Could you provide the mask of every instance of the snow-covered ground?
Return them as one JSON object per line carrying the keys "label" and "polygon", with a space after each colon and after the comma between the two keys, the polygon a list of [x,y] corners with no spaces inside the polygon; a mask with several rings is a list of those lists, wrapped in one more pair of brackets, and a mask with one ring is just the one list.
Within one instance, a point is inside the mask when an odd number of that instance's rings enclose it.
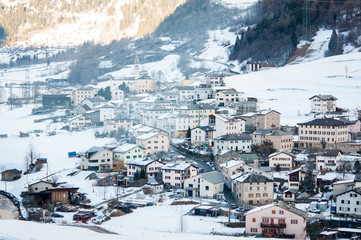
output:
{"label": "snow-covered ground", "polygon": [[[337,106],[343,108],[350,110],[349,114],[355,116],[357,109],[360,109],[361,99],[361,53],[353,53],[349,54],[331,57],[310,62],[293,65],[235,76],[230,77],[225,80],[227,87],[232,87],[239,91],[244,92],[244,97],[255,97],[259,99],[260,109],[273,109],[281,112],[281,124],[286,125],[294,125],[300,122],[314,118],[310,113],[310,103],[308,99],[314,95],[319,94],[330,94],[338,98]],[[347,69],[347,78],[346,73],[345,69]]]}
{"label": "snow-covered ground", "polygon": [[[22,240],[26,239],[37,240],[46,240],[50,239],[55,240],[61,240],[65,239],[72,240],[84,239],[91,240],[99,240],[103,239],[112,240],[133,240],[156,239],[179,240],[213,240],[250,239],[245,237],[234,237],[220,236],[192,233],[183,233],[178,231],[174,232],[162,231],[152,231],[141,228],[140,224],[137,221],[132,223],[140,227],[136,229],[123,227],[118,225],[112,231],[120,231],[119,235],[97,233],[84,228],[65,226],[60,226],[52,224],[44,224],[32,222],[18,221],[0,220],[0,239],[9,240]],[[153,212],[153,216],[158,213]],[[165,221],[160,224],[166,223]]]}

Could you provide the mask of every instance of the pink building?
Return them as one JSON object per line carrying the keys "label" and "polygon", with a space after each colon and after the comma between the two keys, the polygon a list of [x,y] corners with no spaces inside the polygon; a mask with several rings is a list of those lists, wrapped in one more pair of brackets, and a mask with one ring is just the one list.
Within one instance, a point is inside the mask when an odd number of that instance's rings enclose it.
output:
{"label": "pink building", "polygon": [[299,239],[306,239],[306,225],[307,213],[300,210],[292,206],[291,204],[283,202],[275,202],[270,204],[255,208],[249,211],[245,215],[246,226],[245,232],[249,235],[261,235],[267,237],[273,237],[277,238],[279,237]]}

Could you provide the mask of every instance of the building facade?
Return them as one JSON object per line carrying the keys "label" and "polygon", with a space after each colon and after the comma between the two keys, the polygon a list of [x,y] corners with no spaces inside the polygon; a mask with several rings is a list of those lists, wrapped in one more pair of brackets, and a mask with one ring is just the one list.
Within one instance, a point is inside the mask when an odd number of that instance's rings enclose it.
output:
{"label": "building facade", "polygon": [[245,231],[247,235],[261,235],[265,237],[271,237],[278,238],[280,237],[298,239],[306,239],[306,225],[307,213],[300,210],[294,207],[290,204],[283,202],[275,202],[277,203],[272,203],[265,206],[259,207],[251,210],[245,214],[246,222],[246,227]]}
{"label": "building facade", "polygon": [[167,152],[169,149],[169,139],[167,135],[161,132],[152,132],[150,133],[141,135],[137,137],[136,138],[136,144],[144,149],[144,156],[157,153],[162,151]]}
{"label": "building facade", "polygon": [[309,98],[311,106],[311,113],[326,113],[335,112],[336,110],[336,100],[338,99],[331,95],[324,95],[318,94],[320,95],[315,95],[310,98]]}
{"label": "building facade", "polygon": [[328,148],[328,145],[332,145],[348,141],[348,124],[344,122],[331,118],[318,118],[320,119],[315,119],[307,122],[298,124],[299,128],[298,132],[299,134],[299,147],[306,148]]}

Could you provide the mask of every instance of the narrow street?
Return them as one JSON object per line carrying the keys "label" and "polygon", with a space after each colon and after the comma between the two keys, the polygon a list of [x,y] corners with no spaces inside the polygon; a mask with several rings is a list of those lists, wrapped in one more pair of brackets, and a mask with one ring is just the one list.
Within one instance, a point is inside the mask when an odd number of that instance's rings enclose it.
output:
{"label": "narrow street", "polygon": [[194,161],[197,166],[198,167],[204,169],[204,172],[208,172],[213,171],[213,168],[206,162],[188,154],[184,153],[180,151],[175,147],[171,144],[170,148],[178,154],[182,155],[191,160]]}

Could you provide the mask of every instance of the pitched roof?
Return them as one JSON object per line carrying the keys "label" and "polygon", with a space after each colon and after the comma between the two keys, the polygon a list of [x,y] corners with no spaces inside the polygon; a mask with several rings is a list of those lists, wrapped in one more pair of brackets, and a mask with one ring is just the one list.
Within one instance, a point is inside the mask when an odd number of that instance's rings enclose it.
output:
{"label": "pitched roof", "polygon": [[225,181],[224,180],[223,177],[221,173],[217,171],[211,171],[213,172],[209,172],[201,174],[200,178],[201,178],[213,184],[221,183]]}
{"label": "pitched roof", "polygon": [[232,141],[235,140],[252,140],[252,138],[248,135],[243,133],[241,134],[229,134],[221,136],[215,139],[216,140]]}
{"label": "pitched roof", "polygon": [[259,159],[258,155],[254,153],[245,153],[241,154],[241,159],[244,160],[250,160]]}
{"label": "pitched roof", "polygon": [[86,151],[86,153],[95,152],[99,152],[107,148],[103,147],[93,146],[93,147]]}
{"label": "pitched roof", "polygon": [[153,137],[159,134],[162,134],[158,132],[149,132],[151,133],[144,134],[137,137],[135,138],[141,140],[145,140]]}
{"label": "pitched roof", "polygon": [[269,155],[268,158],[278,155],[283,153],[288,155],[294,158],[296,157],[294,154],[281,150],[279,151],[278,151],[274,153]]}
{"label": "pitched roof", "polygon": [[159,161],[154,159],[149,159],[137,158],[139,159],[135,159],[128,162],[127,165],[142,166],[147,166],[152,163],[156,161]]}
{"label": "pitched roof", "polygon": [[342,195],[350,192],[354,192],[360,195],[361,195],[361,188],[353,188],[355,189],[350,189],[344,192],[340,193],[334,196],[336,197],[340,195]]}
{"label": "pitched roof", "polygon": [[241,164],[241,166],[243,162],[240,160],[230,160],[226,162],[221,164],[220,165],[221,168],[230,168]]}
{"label": "pitched roof", "polygon": [[165,170],[172,170],[183,171],[190,167],[191,166],[196,167],[191,164],[186,162],[181,162],[183,163],[174,162],[176,163],[169,163],[165,165],[160,169]]}
{"label": "pitched roof", "polygon": [[290,203],[287,203],[280,201],[279,202],[275,202],[270,204],[255,208],[245,213],[245,215],[249,215],[272,207],[277,206],[285,210],[295,214],[304,218],[307,218],[308,215],[307,212],[305,212],[292,206]]}
{"label": "pitched roof", "polygon": [[318,94],[320,95],[315,95],[309,98],[309,100],[310,100],[316,97],[320,99],[321,100],[325,100],[323,101],[330,100],[338,100],[337,98],[331,95],[324,95]]}
{"label": "pitched roof", "polygon": [[124,144],[120,146],[119,146],[113,150],[113,152],[118,153],[125,153],[139,146],[135,144],[131,144],[127,143],[125,144]]}
{"label": "pitched roof", "polygon": [[319,118],[306,122],[302,123],[298,123],[298,125],[313,125],[330,126],[342,126],[349,125],[349,123],[346,123],[342,121],[331,118]]}
{"label": "pitched roof", "polygon": [[317,153],[322,155],[323,156],[334,156],[334,157],[339,155],[340,151],[342,153],[340,150],[336,149],[321,149],[323,150],[318,150]]}
{"label": "pitched roof", "polygon": [[277,111],[269,109],[270,110],[261,110],[257,113],[255,114],[260,115],[266,115],[272,112],[277,112],[275,113],[282,114]]}
{"label": "pitched roof", "polygon": [[215,131],[215,129],[209,126],[198,126],[192,129],[197,129],[197,128],[202,130],[206,132],[213,131]]}
{"label": "pitched roof", "polygon": [[236,179],[235,180],[239,182],[246,183],[251,183],[268,182],[272,182],[274,181],[270,179],[263,175],[255,173],[248,173],[246,174],[245,174]]}

